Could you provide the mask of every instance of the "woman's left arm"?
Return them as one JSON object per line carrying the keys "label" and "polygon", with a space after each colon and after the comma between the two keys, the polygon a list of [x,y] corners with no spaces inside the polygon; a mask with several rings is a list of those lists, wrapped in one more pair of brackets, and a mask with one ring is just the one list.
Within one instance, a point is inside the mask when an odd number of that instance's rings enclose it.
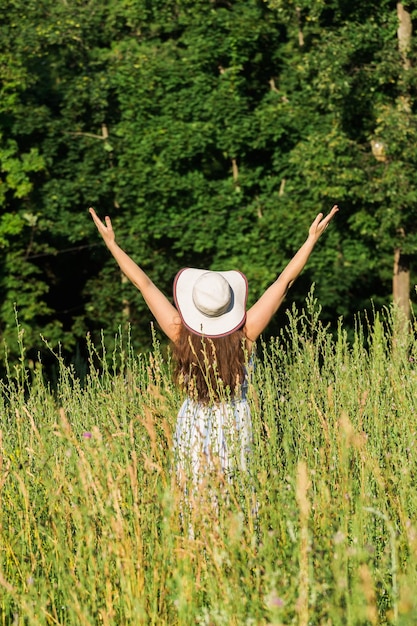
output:
{"label": "woman's left arm", "polygon": [[310,227],[308,236],[306,240],[274,283],[270,286],[253,306],[248,310],[246,319],[245,332],[248,340],[252,342],[256,340],[266,327],[281,305],[289,289],[292,285],[305,266],[319,238],[335,215],[339,210],[336,204],[325,218],[322,213],[319,213]]}
{"label": "woman's left arm", "polygon": [[141,293],[152,314],[153,314],[162,330],[172,341],[176,342],[181,324],[181,320],[177,310],[163,293],[153,282],[145,272],[116,242],[115,235],[110,218],[106,215],[105,222],[102,222],[92,207],[89,211],[97,228],[109,250],[118,264],[121,270],[125,275],[135,286]]}

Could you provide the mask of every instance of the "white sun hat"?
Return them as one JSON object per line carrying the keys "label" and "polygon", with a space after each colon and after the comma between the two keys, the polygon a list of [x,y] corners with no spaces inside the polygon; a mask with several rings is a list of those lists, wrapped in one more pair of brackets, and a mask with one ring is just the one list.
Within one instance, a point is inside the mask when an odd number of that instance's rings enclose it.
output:
{"label": "white sun hat", "polygon": [[184,268],[177,273],[174,282],[174,300],[182,320],[187,329],[196,334],[212,337],[225,336],[242,327],[246,318],[246,305],[248,289],[247,279],[244,274],[236,270],[222,271],[209,271],[204,269],[190,268]]}

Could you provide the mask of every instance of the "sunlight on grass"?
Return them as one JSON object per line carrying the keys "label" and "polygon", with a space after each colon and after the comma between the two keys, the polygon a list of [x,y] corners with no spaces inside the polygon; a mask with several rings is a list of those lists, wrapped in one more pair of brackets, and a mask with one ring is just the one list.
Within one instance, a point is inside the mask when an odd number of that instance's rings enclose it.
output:
{"label": "sunlight on grass", "polygon": [[412,624],[417,622],[417,525],[416,464],[417,344],[412,333],[405,335],[394,311],[358,324],[354,339],[350,344],[341,323],[335,337],[320,323],[320,312],[311,296],[304,311],[291,313],[280,337],[258,346],[258,358],[250,391],[254,436],[250,469],[231,483],[214,474],[188,497],[177,484],[171,438],[181,397],[171,382],[170,363],[163,357],[156,341],[151,356],[136,355],[128,339],[118,338],[113,356],[106,355],[103,346],[90,346],[90,366],[83,382],[57,353],[59,373],[56,388],[50,389],[39,366],[28,370],[23,353],[19,366],[10,369],[3,383],[0,404],[0,625],[47,624],[91,625],[97,624],[260,625],[321,625]]}

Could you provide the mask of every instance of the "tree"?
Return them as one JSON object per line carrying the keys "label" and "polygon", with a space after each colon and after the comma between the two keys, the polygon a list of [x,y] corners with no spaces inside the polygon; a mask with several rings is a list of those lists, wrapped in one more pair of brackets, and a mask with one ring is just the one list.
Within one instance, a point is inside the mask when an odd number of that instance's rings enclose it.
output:
{"label": "tree", "polygon": [[25,337],[25,344],[37,350],[42,349],[41,332],[55,344],[60,339],[70,351],[78,336],[86,334],[85,323],[77,329],[77,307],[82,319],[82,301],[74,302],[86,279],[86,258],[79,260],[88,245],[85,219],[80,219],[80,211],[86,212],[87,197],[108,195],[111,182],[111,167],[108,146],[104,138],[96,139],[106,119],[107,101],[105,74],[100,53],[103,41],[100,26],[105,6],[91,8],[82,3],[60,3],[8,0],[2,7],[0,34],[2,40],[0,118],[0,165],[1,169],[0,202],[2,213],[0,220],[0,279],[3,295],[0,313],[0,332],[13,355],[16,335],[15,304]]}
{"label": "tree", "polygon": [[[256,113],[258,102],[269,89],[268,81],[275,61],[274,48],[278,48],[280,32],[273,16],[264,3],[253,1],[232,5],[201,3],[180,2],[153,8],[153,32],[149,33],[138,14],[137,25],[131,24],[133,30],[143,29],[141,38],[126,37],[114,45],[112,62],[109,68],[113,89],[120,106],[121,116],[119,123],[112,129],[115,161],[117,207],[112,210],[121,241],[147,269],[158,284],[170,294],[174,275],[181,265],[197,265],[215,268],[227,262],[244,269],[260,288],[265,284],[265,274],[260,286],[259,276],[265,273],[256,259],[260,247],[257,233],[264,228],[258,196],[261,183],[263,152],[256,148],[259,123]],[[134,326],[148,313],[132,293],[130,309]],[[95,313],[103,308],[99,293],[102,283],[100,279],[88,288],[97,292]],[[171,11],[169,22],[164,21],[169,7]]]}
{"label": "tree", "polygon": [[[313,215],[337,202],[342,208],[318,254],[312,256],[307,269],[290,294],[300,304],[313,280],[326,319],[352,316],[357,310],[386,303],[392,279],[393,250],[404,267],[415,251],[415,98],[414,41],[399,46],[397,13],[390,2],[247,0],[167,0],[133,0],[61,3],[7,0],[1,21],[0,165],[1,169],[0,276],[3,293],[0,328],[3,339],[13,334],[15,301],[31,348],[41,350],[41,333],[71,353],[89,331],[96,339],[103,327],[110,337],[120,325],[130,322],[136,347],[148,346],[150,315],[135,289],[125,283],[101,242],[87,213],[88,205],[112,216],[120,242],[168,294],[179,266],[238,267],[248,275],[252,300],[274,279],[304,238]],[[385,149],[376,160],[370,146]],[[281,318],[269,330],[276,333]]]}
{"label": "tree", "polygon": [[[287,24],[288,32],[292,34],[292,46],[298,48],[298,69],[287,79],[286,100],[291,101],[293,114],[303,119],[304,129],[299,132],[300,139],[291,150],[291,159],[300,175],[300,189],[312,188],[322,197],[327,194],[338,199],[343,210],[337,223],[343,225],[339,240],[340,260],[346,271],[342,271],[342,283],[357,307],[371,296],[376,305],[385,301],[389,283],[392,279],[392,251],[402,267],[407,267],[417,244],[414,214],[417,188],[413,174],[416,164],[415,142],[414,99],[416,77],[412,64],[413,50],[410,35],[410,16],[401,4],[403,20],[407,19],[406,35],[399,47],[397,39],[398,17],[390,2],[376,3],[289,3],[273,0],[271,4]],[[407,295],[402,297],[403,307],[409,301],[410,291],[407,286]],[[374,153],[382,148],[384,152],[375,159]],[[279,78],[283,86],[285,74]],[[394,277],[394,285],[398,285],[398,277]],[[401,274],[408,277],[408,271]]]}

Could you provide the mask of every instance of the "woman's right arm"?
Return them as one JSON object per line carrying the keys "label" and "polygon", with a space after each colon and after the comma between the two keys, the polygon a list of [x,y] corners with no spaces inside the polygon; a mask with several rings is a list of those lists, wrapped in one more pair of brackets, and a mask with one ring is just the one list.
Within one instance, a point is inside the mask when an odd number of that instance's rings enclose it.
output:
{"label": "woman's right arm", "polygon": [[147,275],[116,243],[115,236],[110,218],[106,215],[104,224],[100,219],[92,207],[89,211],[107,247],[115,259],[123,273],[137,288],[141,293],[150,310],[161,328],[171,341],[176,341],[181,323],[180,317],[177,310],[163,293],[156,286]]}
{"label": "woman's right arm", "polygon": [[254,305],[248,310],[245,327],[245,330],[249,345],[256,340],[266,327],[281,305],[289,289],[305,266],[319,238],[326,229],[328,225],[338,211],[337,205],[334,205],[328,215],[324,217],[323,213],[319,213],[309,228],[308,238],[306,240],[276,280],[264,293]]}

